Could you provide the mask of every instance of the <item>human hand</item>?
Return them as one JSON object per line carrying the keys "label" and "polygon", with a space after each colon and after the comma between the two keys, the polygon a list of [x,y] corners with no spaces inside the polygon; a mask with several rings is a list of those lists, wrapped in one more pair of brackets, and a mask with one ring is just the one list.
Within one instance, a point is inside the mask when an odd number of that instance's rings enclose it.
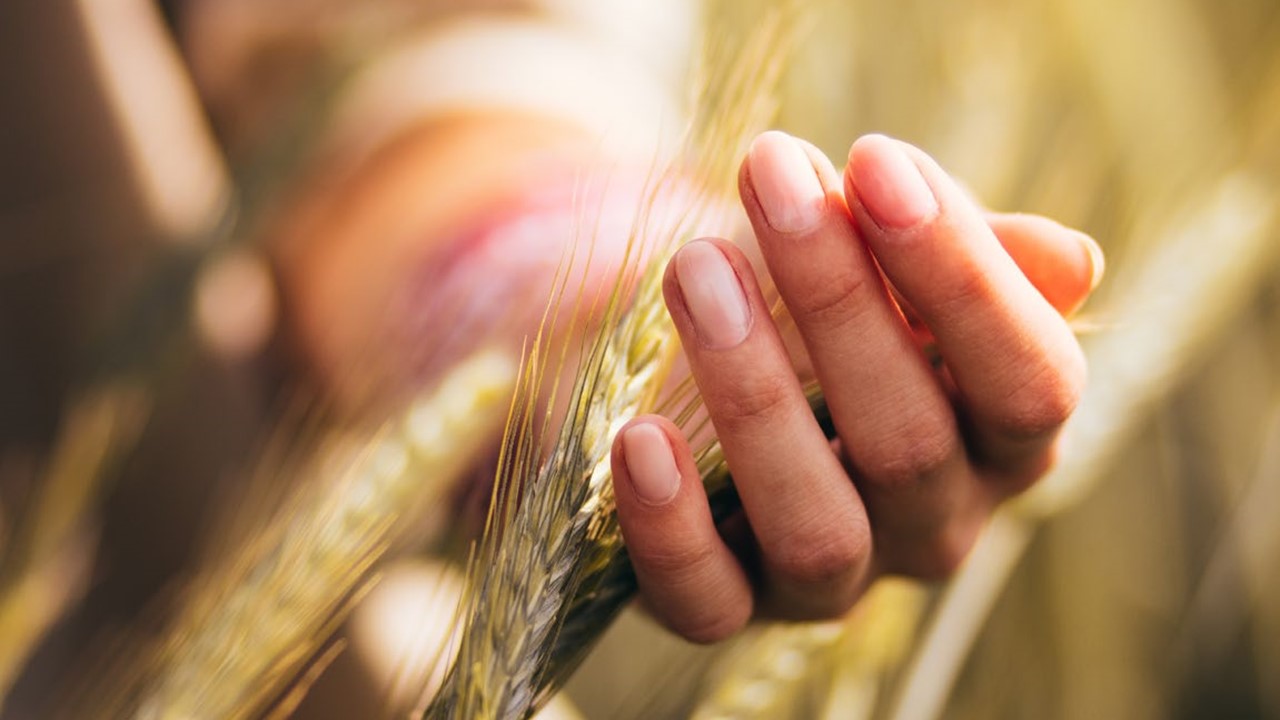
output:
{"label": "human hand", "polygon": [[[645,601],[662,623],[689,640],[709,643],[732,635],[755,614],[794,619],[825,619],[847,612],[874,577],[894,573],[936,580],[954,572],[997,504],[1033,484],[1053,463],[1060,428],[1073,411],[1085,382],[1085,359],[1063,315],[1083,302],[1101,274],[1102,258],[1093,240],[1041,217],[985,214],[933,160],[915,147],[881,136],[865,136],[852,145],[844,181],[817,148],[775,131],[757,138],[740,173],[740,192],[771,278],[796,324],[839,436],[828,442],[811,413],[789,355],[743,250],[723,240],[698,240],[679,250],[667,269],[664,292],[692,371],[734,477],[743,512],[716,528],[687,441],[673,423],[655,415],[635,419],[615,438],[613,460],[618,516]],[[924,346],[935,344],[941,362],[931,362]]]}

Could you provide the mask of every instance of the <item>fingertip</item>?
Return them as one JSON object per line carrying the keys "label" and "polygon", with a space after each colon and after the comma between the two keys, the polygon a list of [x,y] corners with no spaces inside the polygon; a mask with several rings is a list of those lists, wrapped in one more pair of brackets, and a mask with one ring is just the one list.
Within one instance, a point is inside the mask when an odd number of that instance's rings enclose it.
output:
{"label": "fingertip", "polygon": [[794,139],[800,146],[809,159],[818,176],[821,185],[829,196],[833,194],[843,199],[843,195],[840,174],[836,169],[830,158],[821,149],[811,142],[803,138],[795,137]]}
{"label": "fingertip", "polygon": [[818,147],[806,139],[775,130],[771,130],[760,134],[752,143],[739,168],[738,178],[740,195],[749,214],[753,208],[759,208],[759,200],[753,181],[752,162],[753,156],[760,155],[762,147],[779,141],[777,136],[782,136],[786,141],[797,145],[808,160],[817,177],[821,189],[829,204],[833,196],[838,198],[843,202],[844,196],[840,172],[835,167],[830,158]]}
{"label": "fingertip", "polygon": [[874,148],[889,143],[894,143],[897,141],[882,133],[869,133],[858,137],[851,145],[848,155],[848,159],[850,166],[859,156],[869,152],[874,152]]}
{"label": "fingertip", "polygon": [[1069,316],[1081,307],[1102,282],[1106,271],[1106,259],[1101,247],[1095,239],[1082,231],[1066,228],[1066,232],[1070,237],[1075,247],[1074,251],[1081,260],[1077,260],[1077,267],[1081,267],[1080,278],[1083,282],[1078,282],[1074,296],[1067,298],[1060,309],[1064,316]]}
{"label": "fingertip", "polygon": [[806,148],[794,137],[779,131],[768,131],[755,138],[748,151],[745,165],[749,167],[747,176],[751,190],[763,220],[774,231],[788,235],[807,232],[821,221],[825,211],[826,191]]}
{"label": "fingertip", "polygon": [[652,507],[658,507],[670,503],[680,491],[683,475],[679,466],[676,448],[667,430],[656,417],[646,416],[632,421],[621,430],[615,440],[614,451],[615,483],[620,478],[639,502]]}
{"label": "fingertip", "polygon": [[1106,266],[1105,256],[1099,243],[1089,235],[1082,232],[1076,231],[1079,239],[1089,257],[1091,270],[1090,276],[1089,293],[1096,289],[1101,283],[1105,274]]}
{"label": "fingertip", "polygon": [[1045,299],[1063,316],[1073,313],[1100,283],[1105,272],[1105,258],[1099,244],[1089,235],[1039,215],[1018,213],[992,213],[987,216],[988,223],[1014,262]]}
{"label": "fingertip", "polygon": [[938,214],[940,206],[934,191],[910,152],[911,147],[878,133],[859,137],[850,148],[846,179],[852,204],[855,196],[876,226],[886,231],[902,231],[926,223]]}
{"label": "fingertip", "polygon": [[672,260],[684,310],[691,321],[690,325],[698,341],[708,349],[725,350],[735,348],[746,340],[752,329],[753,319],[752,306],[744,286],[740,252],[736,259],[725,244],[700,240],[689,243],[678,252]]}

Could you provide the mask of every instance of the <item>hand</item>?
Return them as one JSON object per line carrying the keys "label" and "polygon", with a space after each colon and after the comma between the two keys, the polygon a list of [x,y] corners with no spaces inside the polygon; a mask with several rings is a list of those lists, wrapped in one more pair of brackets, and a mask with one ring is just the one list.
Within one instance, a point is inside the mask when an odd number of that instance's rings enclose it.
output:
{"label": "hand", "polygon": [[[1063,315],[1082,303],[1101,273],[1101,255],[1092,239],[1040,217],[985,214],[933,160],[915,147],[881,136],[866,136],[853,144],[844,180],[815,147],[773,131],[756,139],[740,174],[740,192],[769,273],[801,336],[833,418],[839,440],[828,442],[811,414],[792,364],[745,254],[726,240],[696,240],[679,251],[666,270],[666,300],[736,484],[743,512],[718,528],[713,523],[690,449],[680,431],[667,419],[651,415],[631,421],[614,441],[613,465],[619,518],[645,601],[661,621],[687,639],[709,643],[729,636],[756,614],[793,619],[831,618],[846,612],[878,574],[902,574],[934,580],[955,571],[998,502],[1028,487],[1052,465],[1060,428],[1073,411],[1085,381],[1084,357]],[[942,363],[931,363],[924,344],[934,342]]]}

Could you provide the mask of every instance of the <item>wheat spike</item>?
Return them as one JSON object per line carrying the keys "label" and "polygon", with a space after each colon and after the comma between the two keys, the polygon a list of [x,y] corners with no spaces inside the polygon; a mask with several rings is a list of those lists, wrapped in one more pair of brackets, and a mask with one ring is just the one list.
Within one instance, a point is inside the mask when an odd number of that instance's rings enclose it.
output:
{"label": "wheat spike", "polygon": [[[602,329],[580,363],[567,417],[548,459],[539,468],[532,450],[538,443],[532,413],[538,383],[545,372],[543,351],[536,344],[525,372],[521,395],[527,410],[510,426],[486,534],[476,553],[464,603],[466,624],[456,662],[445,684],[426,711],[432,717],[520,718],[528,716],[549,698],[634,590],[614,514],[609,459],[612,438],[627,420],[652,409],[677,341],[661,299],[661,269],[677,245],[706,223],[716,203],[732,185],[737,160],[771,114],[770,92],[781,68],[782,21],[775,17],[737,53],[711,54],[700,106],[704,116],[694,124],[683,160],[702,171],[694,202],[652,248],[644,247],[659,228],[647,214],[664,185],[658,181],[629,241],[628,258],[652,257],[643,272],[625,268],[609,301]],[[623,301],[633,295],[630,311],[621,310]],[[685,169],[673,168],[668,178]]]}

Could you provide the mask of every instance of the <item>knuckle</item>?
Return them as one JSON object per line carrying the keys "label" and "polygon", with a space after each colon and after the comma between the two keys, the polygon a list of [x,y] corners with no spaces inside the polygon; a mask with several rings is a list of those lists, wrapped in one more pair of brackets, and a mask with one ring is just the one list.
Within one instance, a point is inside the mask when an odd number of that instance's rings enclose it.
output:
{"label": "knuckle", "polygon": [[901,431],[859,450],[853,462],[860,473],[877,486],[889,490],[911,487],[920,481],[943,473],[959,454],[960,440],[951,418],[914,420]]}
{"label": "knuckle", "polygon": [[825,532],[816,538],[809,534],[796,534],[785,539],[768,555],[773,572],[783,581],[802,587],[822,587],[841,584],[865,564],[870,552],[870,535],[863,525]]}
{"label": "knuckle", "polygon": [[788,305],[795,315],[807,322],[833,330],[838,330],[854,322],[869,304],[862,301],[867,280],[852,272],[842,272],[818,282],[809,282],[791,293]]}
{"label": "knuckle", "polygon": [[774,421],[784,412],[790,400],[792,390],[791,379],[776,375],[769,375],[716,392],[709,399],[709,408],[713,418],[731,430],[736,427]]}
{"label": "knuckle", "polygon": [[993,290],[990,279],[983,273],[975,269],[957,275],[946,287],[945,298],[938,304],[938,314],[945,318],[958,318],[970,314],[973,309],[989,306]]}
{"label": "knuckle", "polygon": [[712,566],[716,558],[716,549],[708,543],[682,543],[677,545],[669,545],[660,548],[633,546],[631,552],[635,563],[655,576],[668,579],[668,582],[678,583],[684,580],[697,578]]}
{"label": "knuckle", "polygon": [[1017,439],[1037,439],[1054,433],[1068,420],[1078,405],[1083,394],[1085,374],[1083,357],[1077,348],[1068,360],[1058,363],[1045,363],[1006,398],[1003,411],[997,421],[998,427],[1004,434]]}

